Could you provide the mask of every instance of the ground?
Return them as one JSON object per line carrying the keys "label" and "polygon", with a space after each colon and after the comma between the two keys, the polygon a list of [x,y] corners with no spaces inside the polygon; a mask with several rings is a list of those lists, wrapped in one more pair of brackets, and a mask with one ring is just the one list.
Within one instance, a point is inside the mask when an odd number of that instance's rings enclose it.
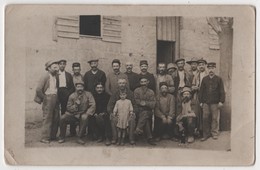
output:
{"label": "ground", "polygon": [[[80,145],[76,143],[77,138],[75,137],[67,137],[65,143],[60,144],[56,141],[54,141],[49,144],[44,144],[40,142],[41,136],[41,122],[36,122],[32,123],[26,123],[25,130],[25,146],[28,147],[65,147],[63,146],[70,147],[84,147],[95,146],[106,147],[104,143],[98,143],[95,141],[90,140],[87,136],[83,139],[87,142],[86,143],[85,145]],[[224,132],[220,132],[220,135],[218,140],[214,140],[210,138],[206,141],[202,142],[198,139],[196,139],[194,143],[190,144],[180,145],[179,142],[175,142],[170,140],[163,140],[159,142],[157,142],[157,145],[152,147],[158,147],[167,148],[165,147],[182,148],[187,148],[203,150],[220,150],[229,151],[231,150],[230,145],[230,131],[222,131]],[[146,143],[144,139],[142,137],[137,141],[135,146],[129,145],[131,144],[126,143],[125,146],[118,146],[112,145],[107,147],[151,147],[151,146]]]}

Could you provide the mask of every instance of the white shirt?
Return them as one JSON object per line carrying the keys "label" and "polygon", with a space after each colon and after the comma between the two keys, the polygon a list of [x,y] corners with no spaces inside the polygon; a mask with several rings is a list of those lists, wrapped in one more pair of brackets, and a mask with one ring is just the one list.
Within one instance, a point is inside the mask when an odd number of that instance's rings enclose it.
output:
{"label": "white shirt", "polygon": [[199,87],[200,87],[202,80],[206,75],[206,74],[205,70],[204,72],[200,72],[200,76]]}
{"label": "white shirt", "polygon": [[184,71],[178,71],[180,80],[179,85],[179,87],[184,87],[185,86],[184,75]]}
{"label": "white shirt", "polygon": [[50,78],[49,82],[49,86],[46,91],[45,94],[48,95],[53,94],[57,94],[56,79],[56,77],[51,75],[52,74],[49,74]]}
{"label": "white shirt", "polygon": [[59,87],[67,87],[66,84],[66,80],[65,71],[61,72],[60,70],[59,72]]}
{"label": "white shirt", "polygon": [[95,71],[91,70],[92,74],[95,74],[99,71],[97,70]]}

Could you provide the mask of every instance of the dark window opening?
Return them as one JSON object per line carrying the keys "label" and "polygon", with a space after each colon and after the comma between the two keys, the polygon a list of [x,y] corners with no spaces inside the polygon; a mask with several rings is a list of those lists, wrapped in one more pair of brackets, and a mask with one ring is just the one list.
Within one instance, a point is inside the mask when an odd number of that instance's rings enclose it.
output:
{"label": "dark window opening", "polygon": [[101,16],[99,15],[84,15],[80,16],[80,35],[86,35],[97,36],[101,36]]}

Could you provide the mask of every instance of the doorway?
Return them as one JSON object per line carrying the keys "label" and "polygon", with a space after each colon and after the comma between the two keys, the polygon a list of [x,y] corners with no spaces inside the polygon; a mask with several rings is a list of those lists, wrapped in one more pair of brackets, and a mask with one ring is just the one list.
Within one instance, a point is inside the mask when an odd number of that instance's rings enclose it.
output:
{"label": "doorway", "polygon": [[162,62],[164,62],[168,64],[169,63],[173,63],[175,60],[175,42],[173,41],[167,41],[157,40],[157,63]]}

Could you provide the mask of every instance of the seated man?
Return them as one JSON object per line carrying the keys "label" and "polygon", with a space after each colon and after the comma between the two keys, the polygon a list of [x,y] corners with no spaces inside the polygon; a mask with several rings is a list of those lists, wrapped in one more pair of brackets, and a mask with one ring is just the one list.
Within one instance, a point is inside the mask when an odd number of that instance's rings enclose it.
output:
{"label": "seated man", "polygon": [[196,116],[194,112],[194,106],[192,106],[191,98],[192,100],[191,92],[191,88],[189,87],[184,87],[182,90],[181,95],[182,99],[181,104],[181,106],[180,105],[177,107],[181,107],[180,112],[176,119],[176,123],[179,134],[180,135],[181,133],[186,134],[184,135],[188,137],[187,139],[188,143],[193,143],[194,141],[194,134],[196,122]]}
{"label": "seated man", "polygon": [[148,88],[149,81],[147,77],[143,76],[141,76],[140,79],[140,87],[136,88],[134,92],[134,96],[137,106],[138,113],[137,114],[137,124],[135,132],[136,135],[140,135],[144,132],[147,138],[147,142],[151,145],[156,145],[153,140],[152,135],[151,128],[152,130],[152,122],[153,110],[155,106],[156,101],[154,91]]}
{"label": "seated man", "polygon": [[96,106],[94,98],[90,92],[84,91],[84,83],[82,82],[78,82],[75,84],[76,90],[76,91],[69,96],[67,107],[67,110],[64,115],[61,116],[60,123],[60,138],[58,142],[61,143],[65,142],[66,128],[68,123],[79,121],[80,125],[78,134],[79,140],[78,138],[77,143],[81,144],[85,144],[85,141],[82,140],[85,130],[88,124],[89,117],[94,114]]}
{"label": "seated man", "polygon": [[174,96],[168,93],[168,86],[166,82],[161,82],[159,85],[160,89],[160,93],[157,97],[157,100],[155,109],[155,113],[154,130],[156,137],[156,141],[160,141],[162,137],[165,139],[174,137],[174,127],[176,122],[175,121],[175,100]]}
{"label": "seated man", "polygon": [[133,106],[133,108],[134,114],[130,117],[128,121],[129,129],[129,141],[131,145],[134,145],[135,143],[134,137],[135,119],[136,108],[136,104],[133,93],[127,86],[127,80],[124,78],[119,78],[118,81],[118,88],[115,93],[114,92],[110,98],[107,108],[108,113],[110,114],[111,125],[112,131],[112,139],[111,143],[114,144],[116,144],[118,136],[117,133],[117,128],[116,126],[118,121],[118,117],[117,117],[113,114],[113,110],[116,103],[116,101],[120,99],[120,93],[126,93],[127,97],[125,98],[130,100]]}
{"label": "seated man", "polygon": [[96,110],[94,115],[96,127],[98,129],[96,129],[98,137],[98,143],[102,142],[105,138],[106,139],[106,143],[105,143],[107,146],[111,144],[110,137],[111,139],[111,125],[108,112],[107,111],[107,105],[109,101],[110,97],[104,90],[104,85],[102,82],[98,82],[95,86],[95,90],[93,93],[94,99],[95,97],[96,106]]}

